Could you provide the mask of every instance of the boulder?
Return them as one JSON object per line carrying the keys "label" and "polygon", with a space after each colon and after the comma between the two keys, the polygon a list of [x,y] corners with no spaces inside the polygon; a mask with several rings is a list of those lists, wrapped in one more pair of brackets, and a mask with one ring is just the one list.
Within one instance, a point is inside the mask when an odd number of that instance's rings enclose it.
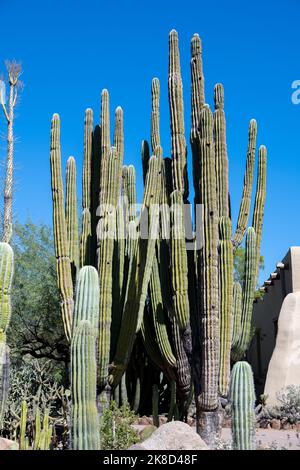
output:
{"label": "boulder", "polygon": [[151,436],[142,443],[133,445],[129,450],[207,450],[209,449],[207,445],[195,431],[187,424],[180,421],[173,421],[160,426],[157,430],[153,432]]}
{"label": "boulder", "polygon": [[268,395],[266,402],[268,407],[278,405],[277,394],[290,385],[300,385],[300,296],[300,292],[291,293],[286,296],[282,305],[278,321],[278,330],[275,347],[269,364],[264,391],[264,395]]}
{"label": "boulder", "polygon": [[3,450],[18,450],[19,447],[17,442],[8,439],[2,438],[0,436],[0,451]]}

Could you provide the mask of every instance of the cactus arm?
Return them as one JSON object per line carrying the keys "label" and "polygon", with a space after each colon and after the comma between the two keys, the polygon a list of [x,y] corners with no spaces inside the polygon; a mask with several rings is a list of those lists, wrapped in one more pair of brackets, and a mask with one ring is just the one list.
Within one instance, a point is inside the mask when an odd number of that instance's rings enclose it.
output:
{"label": "cactus arm", "polygon": [[226,137],[226,123],[224,109],[224,89],[222,84],[217,84],[214,89],[214,100],[215,104],[214,121],[215,152],[216,166],[217,201],[219,217],[225,217],[229,216],[228,197],[228,163]]}
{"label": "cactus arm", "polygon": [[169,74],[168,79],[169,101],[170,110],[171,132],[171,148],[172,162],[173,190],[179,190],[183,195],[185,201],[188,197],[188,190],[187,167],[186,152],[187,154],[184,126],[184,114],[183,91],[180,67],[180,63],[177,31],[172,30],[169,35]]}
{"label": "cactus arm", "polygon": [[115,147],[112,147],[109,159],[106,163],[107,176],[105,192],[107,199],[101,204],[100,218],[97,228],[97,233],[98,245],[97,249],[98,267],[100,282],[100,311],[99,316],[100,320],[99,329],[99,385],[102,389],[107,384],[108,376],[108,367],[110,355],[110,330],[112,318],[112,305],[113,301],[112,296],[113,264],[113,255],[116,232],[116,210],[118,195],[120,192],[120,187],[121,181],[118,183],[119,165],[119,157]]}
{"label": "cactus arm", "polygon": [[76,192],[76,166],[74,157],[70,156],[67,162],[66,175],[66,217],[67,231],[69,250],[69,255],[72,267],[74,271],[74,276],[76,279],[76,272],[79,267],[79,251],[78,228],[77,199]]}
{"label": "cactus arm", "polygon": [[242,288],[239,282],[235,282],[234,284],[233,293],[233,320],[232,343],[232,347],[234,350],[237,346],[238,342],[241,332],[241,323],[242,301]]}
{"label": "cactus arm", "polygon": [[2,331],[4,337],[6,332],[9,325],[11,314],[11,293],[13,277],[14,269],[14,254],[12,249],[8,243],[4,242],[0,242],[0,335]]}
{"label": "cactus arm", "polygon": [[190,61],[192,86],[191,91],[191,129],[190,138],[192,149],[193,173],[194,189],[195,195],[194,199],[195,205],[199,203],[199,196],[200,187],[199,189],[200,166],[198,147],[198,140],[197,136],[200,118],[200,112],[205,103],[204,88],[204,79],[202,61],[202,45],[201,40],[198,34],[194,34],[191,43],[191,63]]}
{"label": "cactus arm", "polygon": [[171,367],[175,366],[176,362],[168,336],[166,320],[167,320],[166,313],[163,307],[163,302],[162,297],[161,286],[159,276],[159,269],[157,259],[155,255],[154,257],[152,271],[150,279],[150,293],[151,303],[153,315],[153,320],[157,343],[159,347],[162,356],[167,365]]}
{"label": "cactus arm", "polygon": [[92,208],[92,164],[93,138],[93,112],[90,108],[85,111],[84,130],[84,157],[83,164],[82,187],[82,230],[80,242],[80,267],[91,264],[91,248],[92,226],[91,212]]}
{"label": "cactus arm", "polygon": [[254,408],[255,404],[255,396],[253,376],[251,366],[246,362],[242,361],[236,363],[232,369],[230,391],[230,395],[232,410],[232,430],[233,450],[255,450],[255,412]]}
{"label": "cactus arm", "polygon": [[249,218],[251,201],[252,186],[253,180],[255,157],[256,147],[257,129],[257,125],[256,120],[252,119],[249,126],[248,145],[246,164],[243,189],[241,202],[239,212],[236,230],[233,238],[233,242],[234,248],[238,247],[242,241],[246,230]]}
{"label": "cactus arm", "polygon": [[53,220],[54,240],[56,260],[58,285],[61,298],[61,310],[65,334],[68,340],[70,340],[71,334],[72,317],[74,308],[72,275],[67,232],[67,227],[65,213],[63,186],[61,168],[60,135],[60,122],[58,114],[54,114],[52,119],[51,130],[50,162],[51,166],[51,182],[53,206]]}
{"label": "cactus arm", "polygon": [[220,295],[220,304],[219,308],[220,314],[219,327],[220,335],[220,358],[219,381],[219,394],[226,397],[228,392],[230,379],[230,361],[232,334],[233,316],[233,248],[231,240],[232,231],[231,220],[227,217],[221,217],[219,224],[220,237],[219,254],[220,286],[219,297]]}
{"label": "cactus arm", "polygon": [[245,278],[243,290],[242,301],[241,326],[241,332],[237,346],[232,351],[232,357],[234,361],[242,360],[249,346],[251,338],[251,329],[253,305],[256,283],[256,268],[257,264],[256,253],[256,237],[254,228],[250,227],[247,229],[246,240],[245,265]]}
{"label": "cactus arm", "polygon": [[151,125],[151,142],[152,152],[155,152],[156,147],[160,145],[160,126],[159,122],[160,116],[159,106],[160,94],[160,81],[155,77],[152,81],[152,86],[151,90],[152,94],[152,102]]}
{"label": "cactus arm", "polygon": [[25,400],[23,400],[21,404],[21,409],[20,426],[19,445],[19,449],[22,450],[27,450],[26,436],[27,416],[27,404]]}
{"label": "cactus arm", "polygon": [[256,281],[257,283],[258,276],[260,256],[260,249],[262,234],[262,230],[264,215],[264,210],[266,194],[266,179],[267,157],[267,151],[265,146],[261,146],[259,149],[258,174],[257,179],[257,183],[255,201],[254,208],[252,225],[255,231],[256,235],[256,255],[257,259],[256,276]]}

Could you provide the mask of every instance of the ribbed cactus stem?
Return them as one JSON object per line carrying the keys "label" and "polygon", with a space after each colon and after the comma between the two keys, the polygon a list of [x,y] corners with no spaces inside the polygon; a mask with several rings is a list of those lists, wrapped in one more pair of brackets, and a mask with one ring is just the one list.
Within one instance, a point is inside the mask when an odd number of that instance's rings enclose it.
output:
{"label": "ribbed cactus stem", "polygon": [[201,171],[199,184],[200,186],[200,203],[203,204],[203,247],[200,253],[199,263],[199,271],[201,274],[201,329],[202,333],[201,388],[201,392],[198,397],[198,406],[201,411],[212,411],[217,409],[218,405],[218,382],[219,360],[219,322],[218,301],[219,297],[218,286],[218,227],[216,181],[215,164],[213,138],[213,116],[208,106],[204,106],[201,112],[199,130],[199,150]]}
{"label": "ribbed cactus stem", "polygon": [[54,114],[52,119],[51,128],[50,160],[51,168],[51,182],[53,206],[53,222],[54,240],[57,270],[58,285],[61,298],[61,309],[65,335],[69,341],[71,337],[72,316],[74,307],[72,275],[71,266],[65,211],[61,163],[60,138],[60,120],[58,115]]}
{"label": "ribbed cactus stem", "polygon": [[92,167],[93,133],[93,113],[92,109],[88,108],[85,112],[84,127],[84,158],[83,163],[82,186],[82,209],[91,209],[91,180],[92,176],[91,173]]}
{"label": "ribbed cactus stem", "polygon": [[92,219],[91,215],[92,207],[92,167],[93,145],[93,112],[90,108],[85,111],[84,130],[84,155],[82,181],[82,229],[80,243],[80,267],[91,264],[92,262],[91,252],[92,232]]}
{"label": "ribbed cactus stem", "polygon": [[233,307],[233,248],[231,240],[232,230],[231,220],[227,217],[221,217],[219,224],[220,239],[219,250],[219,263],[220,277],[219,294],[220,302],[219,306],[220,318],[219,322],[220,328],[220,358],[219,381],[219,393],[223,396],[227,396],[230,379],[230,365],[231,343],[232,337],[233,315],[232,309]]}
{"label": "ribbed cactus stem", "polygon": [[41,416],[39,407],[38,406],[35,412],[35,416],[34,421],[35,419],[34,436],[33,450],[38,450],[40,445],[41,433]]}
{"label": "ribbed cactus stem", "polygon": [[97,249],[98,267],[100,282],[100,311],[99,316],[100,320],[99,329],[99,385],[102,389],[107,384],[108,376],[108,367],[110,355],[110,330],[112,318],[112,305],[113,301],[112,297],[113,265],[113,256],[116,231],[116,209],[119,195],[121,191],[121,183],[118,179],[120,163],[120,159],[115,147],[111,147],[109,159],[106,163],[107,178],[105,182],[105,188],[106,198],[102,203],[100,211],[100,219],[97,228]]}
{"label": "ribbed cactus stem", "polygon": [[251,338],[251,329],[254,297],[256,284],[256,268],[257,264],[256,251],[256,237],[254,228],[250,227],[247,229],[246,240],[245,263],[245,274],[243,290],[242,302],[241,325],[241,332],[237,346],[232,351],[232,356],[235,361],[241,360],[244,356],[249,346]]}
{"label": "ribbed cactus stem", "polygon": [[217,84],[214,89],[214,100],[215,104],[214,121],[215,152],[216,166],[217,197],[218,211],[219,217],[225,217],[229,216],[228,197],[228,163],[226,137],[226,123],[224,109],[224,89],[222,84]]}
{"label": "ribbed cactus stem", "polygon": [[74,157],[70,156],[67,162],[66,175],[66,214],[67,232],[69,248],[69,254],[70,260],[75,271],[79,268],[79,251],[78,228],[77,198],[76,191],[76,165]]}
{"label": "ribbed cactus stem", "polygon": [[21,404],[21,408],[20,425],[19,445],[19,450],[27,450],[26,434],[27,422],[27,404],[25,400],[23,400]]}
{"label": "ribbed cactus stem", "polygon": [[191,41],[191,63],[190,61],[192,86],[191,89],[191,126],[190,139],[192,147],[193,175],[194,189],[195,195],[194,199],[195,205],[199,203],[199,190],[200,164],[198,146],[198,131],[200,119],[200,112],[205,103],[204,88],[204,81],[202,61],[202,45],[201,40],[198,34],[194,34]]}
{"label": "ribbed cactus stem", "polygon": [[[108,185],[107,187],[108,174],[108,170],[107,168],[111,150],[110,137],[110,123],[109,100],[109,95],[108,91],[104,88],[101,95],[101,154],[100,193],[100,198],[99,200],[100,204],[105,204],[107,199],[107,193]],[[101,213],[97,215],[101,217]]]}
{"label": "ribbed cactus stem", "polygon": [[75,329],[73,335],[71,345],[71,377],[72,399],[72,416],[71,441],[72,449],[77,450],[98,450],[100,446],[100,441],[98,415],[96,403],[96,339],[90,322],[86,321],[81,321]]}
{"label": "ribbed cactus stem", "polygon": [[157,343],[159,347],[162,356],[167,365],[171,367],[175,366],[176,362],[168,336],[167,325],[167,316],[163,306],[161,287],[159,275],[159,271],[158,262],[156,256],[155,256],[153,261],[153,265],[150,280],[150,293],[151,303],[153,315],[153,320]]}
{"label": "ribbed cactus stem", "polygon": [[178,191],[174,191],[171,195],[171,238],[170,242],[171,246],[171,265],[173,300],[174,312],[176,320],[181,330],[185,330],[188,326],[190,317],[188,293],[188,270],[187,255],[185,239],[184,210],[183,199],[181,193]]}
{"label": "ribbed cactus stem", "polygon": [[264,215],[264,210],[266,194],[266,181],[267,159],[267,150],[265,146],[260,146],[259,151],[258,170],[256,192],[254,208],[252,225],[255,231],[256,235],[256,255],[257,259],[256,276],[256,282],[258,278],[259,265],[260,257],[260,248],[262,235],[262,231]]}
{"label": "ribbed cactus stem", "polygon": [[256,446],[255,439],[255,413],[254,409],[255,403],[255,396],[253,376],[251,366],[246,362],[242,361],[236,363],[233,368],[231,375],[230,396],[232,411],[232,437],[234,450],[255,450]]}
{"label": "ribbed cactus stem", "polygon": [[118,106],[115,111],[115,117],[114,138],[114,142],[113,146],[116,148],[119,160],[119,165],[118,184],[121,185],[122,172],[124,153],[124,119],[122,107]]}
{"label": "ribbed cactus stem", "polygon": [[5,334],[9,325],[11,314],[11,293],[13,277],[14,269],[14,255],[13,250],[10,245],[5,242],[0,242],[0,335],[1,333]]}
{"label": "ribbed cactus stem", "polygon": [[94,334],[97,335],[99,326],[99,305],[100,299],[99,278],[97,270],[92,266],[85,266],[80,269],[77,280],[75,305],[73,323],[73,333],[81,321],[88,321],[93,329]]}
{"label": "ribbed cactus stem", "polygon": [[152,103],[151,126],[151,142],[152,152],[155,152],[156,147],[160,145],[160,112],[159,108],[160,92],[160,81],[155,77],[152,81],[152,89],[151,87],[152,95]]}
{"label": "ribbed cactus stem", "polygon": [[233,320],[232,343],[232,347],[234,350],[237,346],[240,337],[241,331],[241,324],[242,302],[242,288],[240,283],[235,281],[233,291]]}
{"label": "ribbed cactus stem", "polygon": [[200,119],[200,114],[201,110],[204,105],[205,101],[204,84],[204,80],[202,60],[202,43],[200,38],[198,34],[194,34],[191,41],[191,60],[190,64],[191,70],[191,79],[192,83],[191,94],[191,143],[193,144],[197,139],[198,128]]}
{"label": "ribbed cactus stem", "polygon": [[236,230],[233,239],[233,243],[235,248],[240,245],[243,239],[247,226],[250,214],[251,198],[253,180],[255,157],[256,148],[257,130],[257,122],[253,119],[251,119],[249,127],[248,146],[245,172],[243,189],[242,196]]}
{"label": "ribbed cactus stem", "polygon": [[187,161],[186,156],[187,151],[186,146],[184,124],[184,114],[183,91],[180,67],[180,63],[178,41],[178,31],[172,30],[169,35],[169,71],[168,82],[171,128],[171,148],[172,162],[173,190],[179,190],[183,195],[185,201],[188,196]]}

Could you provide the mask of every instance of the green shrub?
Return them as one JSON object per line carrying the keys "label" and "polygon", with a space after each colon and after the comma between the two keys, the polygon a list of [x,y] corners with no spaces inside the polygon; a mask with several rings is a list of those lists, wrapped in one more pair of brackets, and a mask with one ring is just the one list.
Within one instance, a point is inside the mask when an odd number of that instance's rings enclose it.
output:
{"label": "green shrub", "polygon": [[136,417],[135,413],[131,411],[129,406],[126,402],[119,409],[116,403],[112,401],[109,408],[105,409],[101,418],[100,432],[101,448],[103,450],[125,450],[138,441],[138,437],[131,425],[134,421]]}

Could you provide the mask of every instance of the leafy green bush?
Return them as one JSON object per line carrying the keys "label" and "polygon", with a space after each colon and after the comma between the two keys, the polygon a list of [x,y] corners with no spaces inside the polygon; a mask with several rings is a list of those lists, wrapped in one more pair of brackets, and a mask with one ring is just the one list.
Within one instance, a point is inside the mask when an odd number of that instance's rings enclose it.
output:
{"label": "leafy green bush", "polygon": [[135,413],[131,411],[129,406],[126,402],[119,409],[116,402],[112,401],[109,408],[104,409],[101,419],[100,431],[101,447],[102,450],[125,450],[138,441],[138,437],[135,431],[132,429],[131,425],[134,421],[136,417]]}

